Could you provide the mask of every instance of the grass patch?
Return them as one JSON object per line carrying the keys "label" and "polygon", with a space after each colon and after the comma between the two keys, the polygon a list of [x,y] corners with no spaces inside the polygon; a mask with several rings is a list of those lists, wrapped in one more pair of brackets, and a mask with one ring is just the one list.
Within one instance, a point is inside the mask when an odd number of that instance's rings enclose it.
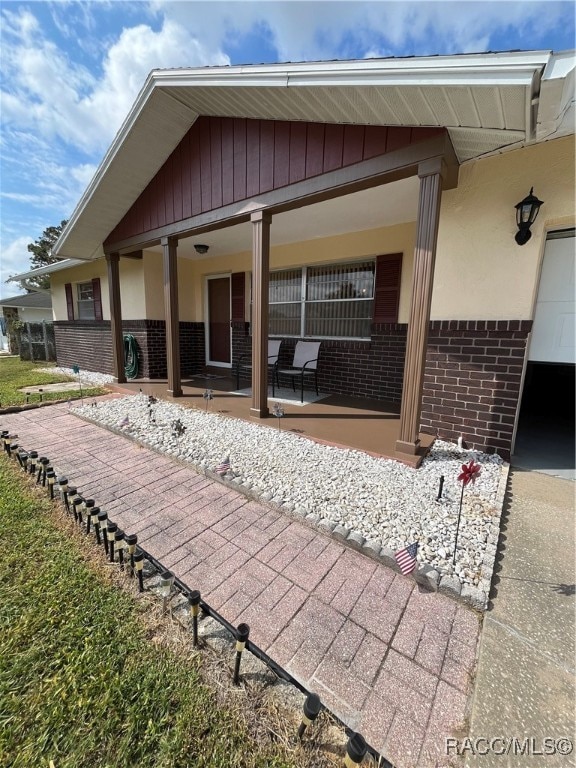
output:
{"label": "grass patch", "polygon": [[[33,386],[40,386],[65,381],[75,381],[74,377],[64,375],[60,373],[51,374],[38,370],[50,366],[47,362],[38,363],[21,360],[17,357],[0,358],[0,400],[1,408],[26,404],[26,394],[17,390],[24,387]],[[43,392],[43,401],[54,400],[63,400],[79,397],[79,392],[75,391],[68,392]],[[85,396],[93,396],[105,393],[105,389],[99,387],[83,388],[82,391]],[[39,402],[39,396],[35,394],[30,397],[30,402]]]}
{"label": "grass patch", "polygon": [[199,656],[188,651],[177,655],[167,648],[150,643],[140,613],[146,606],[108,583],[105,566],[95,567],[66,528],[62,513],[37,489],[26,482],[18,466],[0,454],[0,526],[3,534],[0,550],[0,764],[18,768],[49,766],[52,760],[55,768],[110,768],[130,766],[165,768],[209,767],[214,768],[294,768],[308,762],[294,759],[284,745],[251,738],[239,712],[219,706],[216,694],[201,681]]}

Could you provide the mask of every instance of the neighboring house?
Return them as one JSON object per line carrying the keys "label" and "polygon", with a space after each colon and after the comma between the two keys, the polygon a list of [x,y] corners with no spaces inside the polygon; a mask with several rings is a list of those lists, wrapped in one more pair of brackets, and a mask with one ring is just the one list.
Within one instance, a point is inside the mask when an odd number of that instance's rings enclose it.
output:
{"label": "neighboring house", "polygon": [[[526,369],[531,362],[547,365],[550,392],[561,366],[574,367],[574,54],[540,51],[488,54],[153,71],[57,243],[53,253],[86,262],[51,274],[59,363],[112,372],[123,381],[122,331],[134,334],[140,346],[140,377],[168,377],[168,392],[181,394],[181,377],[209,365],[227,367],[252,346],[254,353],[252,413],[267,416],[265,359],[268,334],[282,338],[286,360],[297,338],[321,339],[320,382],[323,391],[402,402],[397,452],[417,453],[419,429],[509,456],[512,447]],[[544,203],[525,245],[517,244],[516,209],[531,189]]]}
{"label": "neighboring house", "polygon": [[20,321],[34,323],[49,322],[53,322],[52,303],[52,298],[49,292],[36,292],[36,291],[0,300],[0,308],[4,317],[17,317]]}
{"label": "neighboring house", "polygon": [[24,323],[49,323],[53,321],[51,296],[49,292],[35,291],[1,300],[0,301],[0,349],[8,349],[13,353],[17,353],[18,349],[12,349],[13,344],[11,340],[10,327],[15,320]]}

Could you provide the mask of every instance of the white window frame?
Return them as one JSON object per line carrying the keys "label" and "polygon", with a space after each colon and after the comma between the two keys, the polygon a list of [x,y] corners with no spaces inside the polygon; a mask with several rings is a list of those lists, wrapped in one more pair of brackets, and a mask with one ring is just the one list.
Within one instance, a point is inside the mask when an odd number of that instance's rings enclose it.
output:
{"label": "white window frame", "polygon": [[[322,300],[306,301],[306,294],[308,269],[323,268],[328,269],[334,267],[357,264],[368,263],[374,264],[372,295],[364,299],[355,299],[359,301],[375,301],[376,260],[372,258],[353,259],[340,262],[321,263],[309,265],[288,267],[278,270],[271,271],[269,275],[297,270],[301,270],[301,284],[299,300],[278,302],[269,302],[269,306],[276,304],[300,304],[300,334],[279,334],[269,333],[270,338],[293,338],[310,339],[315,338],[333,340],[366,341],[370,340],[370,336],[329,336],[305,335],[306,311],[306,305],[314,303],[328,303],[328,300]],[[329,303],[348,302],[352,299],[332,299]]]}
{"label": "white window frame", "polygon": [[[76,288],[76,307],[78,320],[95,320],[95,306],[92,281],[83,281],[75,284]],[[80,298],[82,289],[88,287],[90,288],[91,299],[84,299]],[[81,316],[81,307],[87,307],[91,305],[91,316]]]}

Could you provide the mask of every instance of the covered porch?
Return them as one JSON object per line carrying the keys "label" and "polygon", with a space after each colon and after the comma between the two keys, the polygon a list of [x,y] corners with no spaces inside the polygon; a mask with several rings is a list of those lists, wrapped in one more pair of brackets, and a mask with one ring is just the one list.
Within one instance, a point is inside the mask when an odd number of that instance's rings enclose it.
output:
{"label": "covered porch", "polygon": [[[305,405],[300,405],[298,392],[293,403],[286,402],[285,398],[291,391],[281,390],[275,398],[269,397],[268,402],[271,415],[274,403],[279,402],[285,414],[279,420],[272,416],[263,423],[269,428],[290,431],[318,442],[365,452],[375,456],[398,459],[411,466],[418,467],[434,439],[431,434],[419,433],[421,449],[417,455],[406,454],[400,457],[395,449],[400,431],[400,404],[391,402],[331,394],[325,395],[315,402],[305,401]],[[162,399],[172,400],[185,407],[209,410],[227,417],[255,421],[251,407],[253,399],[249,396],[236,394],[236,382],[233,372],[220,369],[211,369],[202,374],[182,380],[182,395],[175,399],[167,395],[167,379],[141,380],[131,381],[113,386],[114,390],[123,393],[142,393]],[[209,389],[213,398],[207,401],[204,396]]]}
{"label": "covered porch", "polygon": [[[448,134],[439,129],[396,130],[392,145],[388,127],[378,128],[378,149],[367,150],[369,131],[363,129],[362,154],[347,165],[342,154],[343,132],[335,137],[322,126],[324,162],[331,144],[339,146],[337,168],[263,193],[247,204],[243,197],[234,203],[138,233],[144,219],[171,186],[178,188],[178,180],[171,175],[165,183],[153,185],[103,243],[107,264],[114,373],[120,386],[124,383],[119,264],[122,257],[136,257],[144,251],[155,253],[162,266],[162,284],[154,287],[162,290],[167,374],[163,394],[177,398],[184,397],[186,368],[183,364],[182,309],[184,302],[194,305],[206,333],[206,364],[215,361],[227,376],[238,352],[249,353],[252,371],[249,405],[244,397],[240,407],[249,418],[271,418],[267,389],[268,336],[286,335],[293,338],[326,339],[331,361],[338,360],[328,390],[338,395],[337,405],[346,404],[350,395],[372,395],[361,383],[367,377],[385,404],[388,389],[401,409],[394,406],[395,436],[380,434],[372,444],[358,447],[417,465],[427,450],[419,435],[422,390],[440,206],[442,190],[456,187],[458,166]],[[305,227],[310,230],[309,245],[316,238],[343,232],[355,238],[376,222],[390,226],[413,221],[412,247],[395,248],[386,236],[369,248],[348,250],[344,266],[370,272],[369,315],[354,325],[355,331],[340,332],[328,315],[310,326],[304,314],[300,328],[273,327],[271,270],[282,268],[298,272],[297,284],[284,309],[297,304],[309,307],[311,285],[305,275],[314,273],[317,254],[305,260],[301,253],[293,254],[284,265],[270,251],[301,236]],[[404,336],[401,356],[393,346],[399,343],[389,335],[398,331],[402,258],[404,253],[412,270],[411,290],[408,275],[404,276]],[[353,317],[363,299],[360,283],[346,282],[340,274],[338,294],[329,298],[350,303]],[[214,331],[219,326],[223,337],[242,336],[240,349],[229,346],[221,358],[213,350]],[[179,270],[205,253],[210,250],[193,281],[179,284]],[[339,434],[318,434],[317,438],[340,444],[347,427],[333,419]],[[353,372],[341,368],[346,361],[341,344],[357,352]],[[195,169],[193,159],[181,145],[178,164]],[[348,387],[338,391],[333,384],[348,375]],[[212,301],[211,289],[220,282],[223,290]],[[354,266],[360,257],[368,257],[369,265]],[[254,140],[263,157],[262,134]],[[208,132],[225,124],[206,122]],[[376,418],[374,427],[377,432],[386,419]],[[322,286],[312,286],[329,303]],[[372,368],[368,371],[362,361],[370,359]],[[386,374],[395,378],[382,387]],[[224,385],[227,392],[235,391],[233,385]],[[212,303],[219,311],[211,314]]]}

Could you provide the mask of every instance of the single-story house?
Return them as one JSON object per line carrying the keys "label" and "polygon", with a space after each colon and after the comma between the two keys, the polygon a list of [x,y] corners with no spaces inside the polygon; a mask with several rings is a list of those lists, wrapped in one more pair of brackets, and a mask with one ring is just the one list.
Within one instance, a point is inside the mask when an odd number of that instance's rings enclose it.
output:
{"label": "single-story house", "polygon": [[280,338],[287,362],[297,339],[321,340],[319,376],[322,391],[401,402],[398,453],[418,453],[420,430],[510,456],[527,368],[533,362],[548,365],[550,391],[554,390],[554,366],[574,366],[574,229],[575,225],[574,52],[529,51],[446,56],[167,70],[153,70],[56,245],[53,254],[75,262],[62,262],[51,277],[59,363],[110,372],[124,382],[122,333],[133,333],[140,347],[140,377],[167,377],[169,394],[180,396],[182,377],[208,366],[232,367],[239,355],[252,349],[252,414],[267,417],[267,338]]}
{"label": "single-story house", "polygon": [[[15,321],[26,323],[53,323],[51,294],[47,291],[32,291],[27,293],[0,300],[0,350],[11,349],[10,336],[10,326]],[[10,350],[16,353],[17,345],[15,350]]]}
{"label": "single-story house", "polygon": [[51,295],[49,291],[34,291],[7,298],[0,300],[0,308],[4,317],[17,317],[20,321],[33,323],[50,322],[53,320]]}

